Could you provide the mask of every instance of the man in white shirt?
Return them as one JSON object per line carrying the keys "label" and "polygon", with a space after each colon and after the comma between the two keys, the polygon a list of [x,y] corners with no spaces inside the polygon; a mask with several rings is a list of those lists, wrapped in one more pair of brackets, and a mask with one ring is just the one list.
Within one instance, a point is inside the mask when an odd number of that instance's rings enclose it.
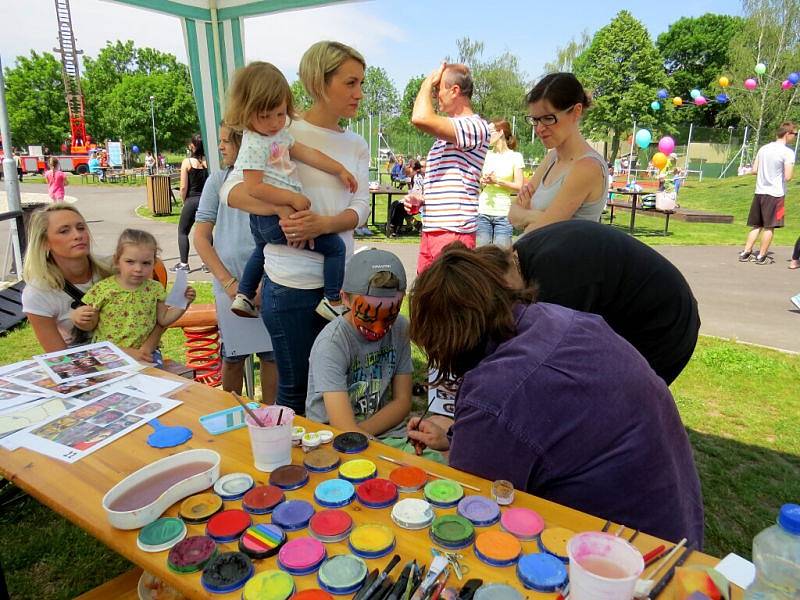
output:
{"label": "man in white shirt", "polygon": [[[739,255],[739,261],[744,262],[752,261],[760,265],[766,264],[768,260],[768,249],[773,238],[774,229],[784,226],[786,182],[792,179],[795,154],[786,144],[794,141],[797,134],[796,125],[792,122],[784,122],[778,128],[776,141],[767,144],[758,151],[753,167],[757,177],[755,192],[747,222],[752,228],[748,235],[744,250]],[[761,243],[757,256],[753,256],[752,249],[760,233]]]}

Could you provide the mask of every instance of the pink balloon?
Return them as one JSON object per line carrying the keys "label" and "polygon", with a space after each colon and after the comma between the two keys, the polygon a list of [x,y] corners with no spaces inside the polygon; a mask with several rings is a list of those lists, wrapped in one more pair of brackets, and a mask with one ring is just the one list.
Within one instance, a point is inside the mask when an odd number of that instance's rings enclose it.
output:
{"label": "pink balloon", "polygon": [[782,89],[785,90],[791,89],[793,84],[788,80],[784,80],[781,85]]}
{"label": "pink balloon", "polygon": [[659,151],[666,155],[670,154],[674,151],[675,147],[675,143],[674,139],[669,136],[663,136],[659,141],[658,145]]}
{"label": "pink balloon", "polygon": [[749,90],[754,90],[757,86],[757,82],[755,79],[749,78],[750,79],[746,79],[744,83],[744,87]]}
{"label": "pink balloon", "polygon": [[702,106],[706,104],[707,104],[707,100],[704,96],[699,96],[694,101],[697,106]]}

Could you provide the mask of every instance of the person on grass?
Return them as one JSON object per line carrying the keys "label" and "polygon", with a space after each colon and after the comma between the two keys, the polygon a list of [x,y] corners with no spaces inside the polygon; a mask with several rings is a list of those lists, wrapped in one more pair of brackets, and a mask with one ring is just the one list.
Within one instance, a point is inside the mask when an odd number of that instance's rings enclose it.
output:
{"label": "person on grass", "polygon": [[202,137],[200,134],[195,134],[188,145],[190,156],[183,159],[180,170],[180,195],[183,204],[178,225],[178,241],[180,261],[171,268],[172,271],[182,270],[189,271],[189,260],[190,244],[189,235],[194,224],[197,210],[204,185],[208,175],[208,170]]}

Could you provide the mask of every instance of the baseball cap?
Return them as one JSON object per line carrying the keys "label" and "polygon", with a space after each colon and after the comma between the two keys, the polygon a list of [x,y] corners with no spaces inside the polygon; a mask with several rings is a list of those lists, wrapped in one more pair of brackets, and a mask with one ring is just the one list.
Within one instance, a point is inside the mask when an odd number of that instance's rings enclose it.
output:
{"label": "baseball cap", "polygon": [[[381,297],[392,297],[399,291],[406,292],[406,276],[404,267],[396,255],[387,251],[374,248],[370,248],[354,254],[346,264],[342,290],[347,293]],[[397,277],[399,284],[397,289],[376,288],[370,287],[370,281],[375,274],[384,271],[388,271]]]}

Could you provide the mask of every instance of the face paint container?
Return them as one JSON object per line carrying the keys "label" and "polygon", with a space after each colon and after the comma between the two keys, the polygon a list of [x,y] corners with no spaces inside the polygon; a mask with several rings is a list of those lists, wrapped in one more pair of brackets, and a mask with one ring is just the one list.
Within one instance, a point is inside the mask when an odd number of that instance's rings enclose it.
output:
{"label": "face paint container", "polygon": [[477,527],[487,527],[497,523],[500,519],[500,509],[496,502],[488,498],[481,496],[466,496],[459,501],[457,508],[457,514],[468,519],[471,523]]}
{"label": "face paint container", "polygon": [[137,538],[137,546],[142,550],[146,552],[158,552],[169,549],[186,537],[187,530],[184,522],[180,519],[172,517],[164,517],[157,520],[141,529]]}
{"label": "face paint container", "polygon": [[432,523],[429,534],[432,540],[438,545],[448,550],[456,550],[465,548],[472,544],[475,538],[475,530],[473,525],[466,519],[457,515],[446,515],[435,518]]}
{"label": "face paint container", "polygon": [[585,532],[573,536],[566,545],[569,557],[570,589],[570,598],[574,600],[630,600],[633,596],[636,583],[644,568],[644,563],[641,553],[624,539],[607,533],[597,532]]}
{"label": "face paint container", "polygon": [[367,436],[359,432],[346,432],[336,436],[333,440],[333,449],[341,453],[352,454],[359,453],[367,449],[369,442]]}
{"label": "face paint container", "polygon": [[286,600],[291,597],[295,590],[295,586],[292,576],[280,570],[267,570],[256,574],[245,584],[242,595],[242,600]]}
{"label": "face paint container", "polygon": [[364,507],[376,509],[381,509],[391,507],[398,499],[398,490],[396,485],[388,479],[378,478],[374,478],[360,484],[356,490],[356,495],[359,501]]}
{"label": "face paint container", "polygon": [[251,514],[258,515],[268,514],[272,512],[276,506],[285,500],[285,496],[282,490],[276,486],[268,485],[261,485],[253,488],[245,494],[242,500],[242,508],[247,512]]}
{"label": "face paint container", "polygon": [[315,490],[314,497],[316,503],[325,508],[340,508],[348,505],[353,502],[355,495],[355,489],[352,483],[343,479],[330,479],[320,483]]}
{"label": "face paint container", "polygon": [[223,510],[223,501],[217,494],[209,493],[202,493],[190,497],[183,501],[179,510],[179,515],[184,522],[191,524],[199,524],[207,522],[214,515]]}
{"label": "face paint container", "polygon": [[292,429],[292,446],[301,446],[302,439],[306,432],[305,428],[301,426],[294,426]]}
{"label": "face paint container", "polygon": [[503,480],[498,480],[492,483],[492,498],[496,501],[498,505],[504,506],[512,504],[514,500],[514,495],[515,493],[513,484],[509,481]]}
{"label": "face paint container", "polygon": [[401,466],[392,470],[388,478],[397,485],[399,492],[404,493],[413,493],[419,490],[426,484],[428,477],[425,471],[417,467],[411,466]]}
{"label": "face paint container", "polygon": [[167,560],[168,568],[174,572],[179,573],[193,573],[202,570],[210,560],[217,552],[216,544],[213,539],[207,536],[192,536],[186,538],[171,548]]}
{"label": "face paint container", "polygon": [[214,485],[214,492],[220,496],[225,501],[233,501],[241,499],[254,485],[254,480],[248,473],[233,473],[224,476],[217,480]]}
{"label": "face paint container", "polygon": [[225,543],[237,540],[252,523],[250,515],[242,510],[235,509],[231,509],[220,512],[210,519],[206,525],[206,534],[218,543]]}
{"label": "face paint container", "polygon": [[298,489],[304,486],[308,483],[309,477],[308,472],[304,466],[289,464],[277,468],[270,474],[269,483],[283,490],[293,490]]}
{"label": "face paint container", "polygon": [[544,519],[537,513],[531,509],[523,508],[512,508],[504,511],[500,520],[502,529],[511,534],[524,541],[533,540],[540,534],[544,528]]}
{"label": "face paint container", "polygon": [[272,524],[258,524],[248,528],[239,540],[239,550],[243,552],[253,559],[261,559],[270,557],[276,554],[286,541],[286,535],[281,528]]}
{"label": "face paint container", "polygon": [[245,583],[254,574],[254,568],[251,560],[244,554],[240,552],[225,552],[212,559],[204,569],[201,578],[201,584],[206,591],[221,594],[232,592],[243,587]]}
{"label": "face paint container", "polygon": [[324,543],[333,543],[345,540],[351,532],[353,527],[353,521],[351,516],[345,511],[334,509],[319,511],[311,519],[309,523],[309,531],[312,537]]}
{"label": "face paint container", "polygon": [[319,448],[310,452],[304,456],[303,463],[307,470],[311,472],[320,473],[329,472],[336,469],[340,464],[339,454],[329,448]]}
{"label": "face paint container", "polygon": [[307,453],[320,447],[322,442],[317,432],[307,432],[302,438],[301,442],[303,451]]}
{"label": "face paint container", "polygon": [[557,558],[547,553],[524,554],[517,563],[517,576],[526,588],[542,593],[553,593],[564,587],[567,580],[567,569],[565,564]]}
{"label": "face paint container", "polygon": [[569,561],[567,553],[567,543],[575,534],[575,532],[566,528],[552,527],[543,530],[537,539],[537,543],[541,551],[552,555],[566,563]]}
{"label": "face paint container", "polygon": [[368,570],[367,566],[363,559],[350,554],[345,554],[332,557],[321,566],[317,576],[320,587],[333,594],[342,595],[352,594],[362,587],[367,576]]}
{"label": "face paint container", "polygon": [[497,583],[485,584],[478,589],[473,596],[473,600],[525,600],[525,597],[516,589],[510,585]]}
{"label": "face paint container", "polygon": [[263,472],[271,472],[279,467],[291,464],[292,433],[292,425],[295,414],[291,408],[274,405],[258,408],[253,411],[264,426],[259,426],[248,413],[245,418],[249,433],[255,468]]}
{"label": "face paint container", "polygon": [[326,558],[326,550],[323,544],[317,540],[310,537],[301,537],[287,542],[281,549],[278,554],[278,564],[280,568],[293,575],[298,576],[308,575],[317,571]]}
{"label": "face paint container", "polygon": [[390,528],[380,524],[363,524],[353,529],[349,538],[349,546],[352,552],[362,558],[369,559],[380,558],[391,553],[395,546],[395,537],[394,533]]}
{"label": "face paint container", "polygon": [[360,484],[377,476],[377,467],[372,461],[364,459],[356,459],[347,461],[340,466],[339,471],[339,477],[354,484]]}
{"label": "face paint container", "polygon": [[426,528],[431,524],[435,517],[431,504],[424,500],[415,498],[408,498],[399,501],[393,508],[391,515],[393,522],[401,528],[409,530],[417,530]]}
{"label": "face paint container", "polygon": [[474,548],[476,557],[483,562],[491,566],[498,567],[503,567],[510,566],[516,563],[521,555],[522,549],[521,544],[517,538],[505,532],[493,530],[488,530],[478,535],[475,541]]}
{"label": "face paint container", "polygon": [[302,500],[287,500],[276,507],[272,514],[272,523],[280,527],[285,531],[295,531],[306,528],[315,511],[314,507],[309,502]]}
{"label": "face paint container", "polygon": [[433,506],[440,508],[450,508],[456,506],[463,497],[464,493],[463,487],[458,483],[450,480],[437,479],[427,483],[424,488],[424,495],[426,500],[430,502]]}

